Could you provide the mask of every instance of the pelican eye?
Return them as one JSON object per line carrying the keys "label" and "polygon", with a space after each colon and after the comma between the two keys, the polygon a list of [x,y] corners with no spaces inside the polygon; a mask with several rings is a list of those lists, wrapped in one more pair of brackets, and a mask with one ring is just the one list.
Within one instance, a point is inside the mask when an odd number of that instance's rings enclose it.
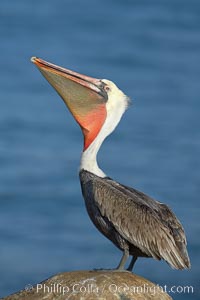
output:
{"label": "pelican eye", "polygon": [[108,92],[111,90],[109,86],[107,85],[105,85],[104,88],[105,91]]}

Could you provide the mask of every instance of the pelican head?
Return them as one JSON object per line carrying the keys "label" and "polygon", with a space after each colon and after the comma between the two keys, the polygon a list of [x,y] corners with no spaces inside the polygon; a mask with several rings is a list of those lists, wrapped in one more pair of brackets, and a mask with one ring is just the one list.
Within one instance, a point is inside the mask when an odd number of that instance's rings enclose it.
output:
{"label": "pelican head", "polygon": [[82,130],[84,138],[84,151],[91,145],[101,130],[106,121],[109,123],[105,131],[105,137],[112,132],[118,123],[121,117],[128,105],[128,99],[120,89],[111,81],[104,79],[99,79],[90,77],[53,64],[36,57],[32,57],[31,60],[38,68],[42,74],[54,88],[61,97],[80,126]]}

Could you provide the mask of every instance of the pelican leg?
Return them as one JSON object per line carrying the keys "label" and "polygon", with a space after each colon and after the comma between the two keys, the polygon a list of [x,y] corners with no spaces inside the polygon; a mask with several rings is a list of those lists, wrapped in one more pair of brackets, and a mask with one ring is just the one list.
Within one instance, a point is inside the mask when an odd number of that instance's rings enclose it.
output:
{"label": "pelican leg", "polygon": [[137,256],[133,256],[129,265],[127,269],[127,270],[131,272],[135,263],[137,259]]}
{"label": "pelican leg", "polygon": [[129,250],[128,249],[124,249],[123,255],[117,268],[117,270],[124,270],[124,267],[127,260],[129,256]]}

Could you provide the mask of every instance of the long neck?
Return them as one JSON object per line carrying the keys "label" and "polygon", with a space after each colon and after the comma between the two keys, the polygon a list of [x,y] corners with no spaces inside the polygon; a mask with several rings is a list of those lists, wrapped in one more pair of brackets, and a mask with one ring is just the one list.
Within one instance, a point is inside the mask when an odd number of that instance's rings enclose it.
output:
{"label": "long neck", "polygon": [[83,151],[81,159],[80,170],[84,169],[93,173],[100,177],[104,177],[107,175],[98,167],[97,158],[97,154],[102,144],[105,139],[115,128],[119,122],[124,111],[124,109],[123,109],[116,115],[112,114],[107,116],[107,118],[101,129],[99,133],[92,143],[90,145],[85,151]]}
{"label": "long neck", "polygon": [[91,172],[95,174],[100,177],[104,177],[107,175],[98,167],[97,158],[97,154],[99,150],[101,145],[106,137],[100,133],[85,151],[84,150],[81,157],[80,170],[82,170],[83,169]]}
{"label": "long neck", "polygon": [[105,121],[100,131],[96,137],[90,145],[85,151],[83,151],[81,159],[80,170],[84,169],[100,177],[104,177],[107,175],[98,167],[97,160],[97,154],[100,148],[100,147],[105,139],[115,128],[119,122],[124,112],[128,105],[128,99],[118,88],[117,90],[117,94],[115,93],[111,96],[109,98],[106,104],[107,116]]}

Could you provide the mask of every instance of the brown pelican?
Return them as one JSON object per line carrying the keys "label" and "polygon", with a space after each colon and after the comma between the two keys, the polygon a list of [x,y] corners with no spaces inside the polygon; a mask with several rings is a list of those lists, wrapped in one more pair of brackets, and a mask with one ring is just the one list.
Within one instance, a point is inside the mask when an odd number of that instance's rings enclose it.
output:
{"label": "brown pelican", "polygon": [[97,154],[100,147],[104,140],[115,128],[119,122],[129,103],[129,99],[113,82],[104,79],[102,80],[83,75],[55,65],[38,58],[33,57],[31,60],[39,69],[43,75],[54,88],[62,98],[75,119],[81,127],[84,139],[84,146],[80,166],[80,179],[82,191],[88,213],[92,221],[99,231],[114,243],[117,247],[123,251],[123,255],[117,269],[123,270],[129,255],[133,256],[128,269],[131,271],[135,262],[138,257],[152,257],[159,260],[163,258],[172,268],[179,269],[190,268],[190,262],[186,247],[186,239],[183,227],[180,222],[168,206],[153,199],[141,192],[135,189],[119,183],[106,176],[104,172],[100,169],[97,163]]}

